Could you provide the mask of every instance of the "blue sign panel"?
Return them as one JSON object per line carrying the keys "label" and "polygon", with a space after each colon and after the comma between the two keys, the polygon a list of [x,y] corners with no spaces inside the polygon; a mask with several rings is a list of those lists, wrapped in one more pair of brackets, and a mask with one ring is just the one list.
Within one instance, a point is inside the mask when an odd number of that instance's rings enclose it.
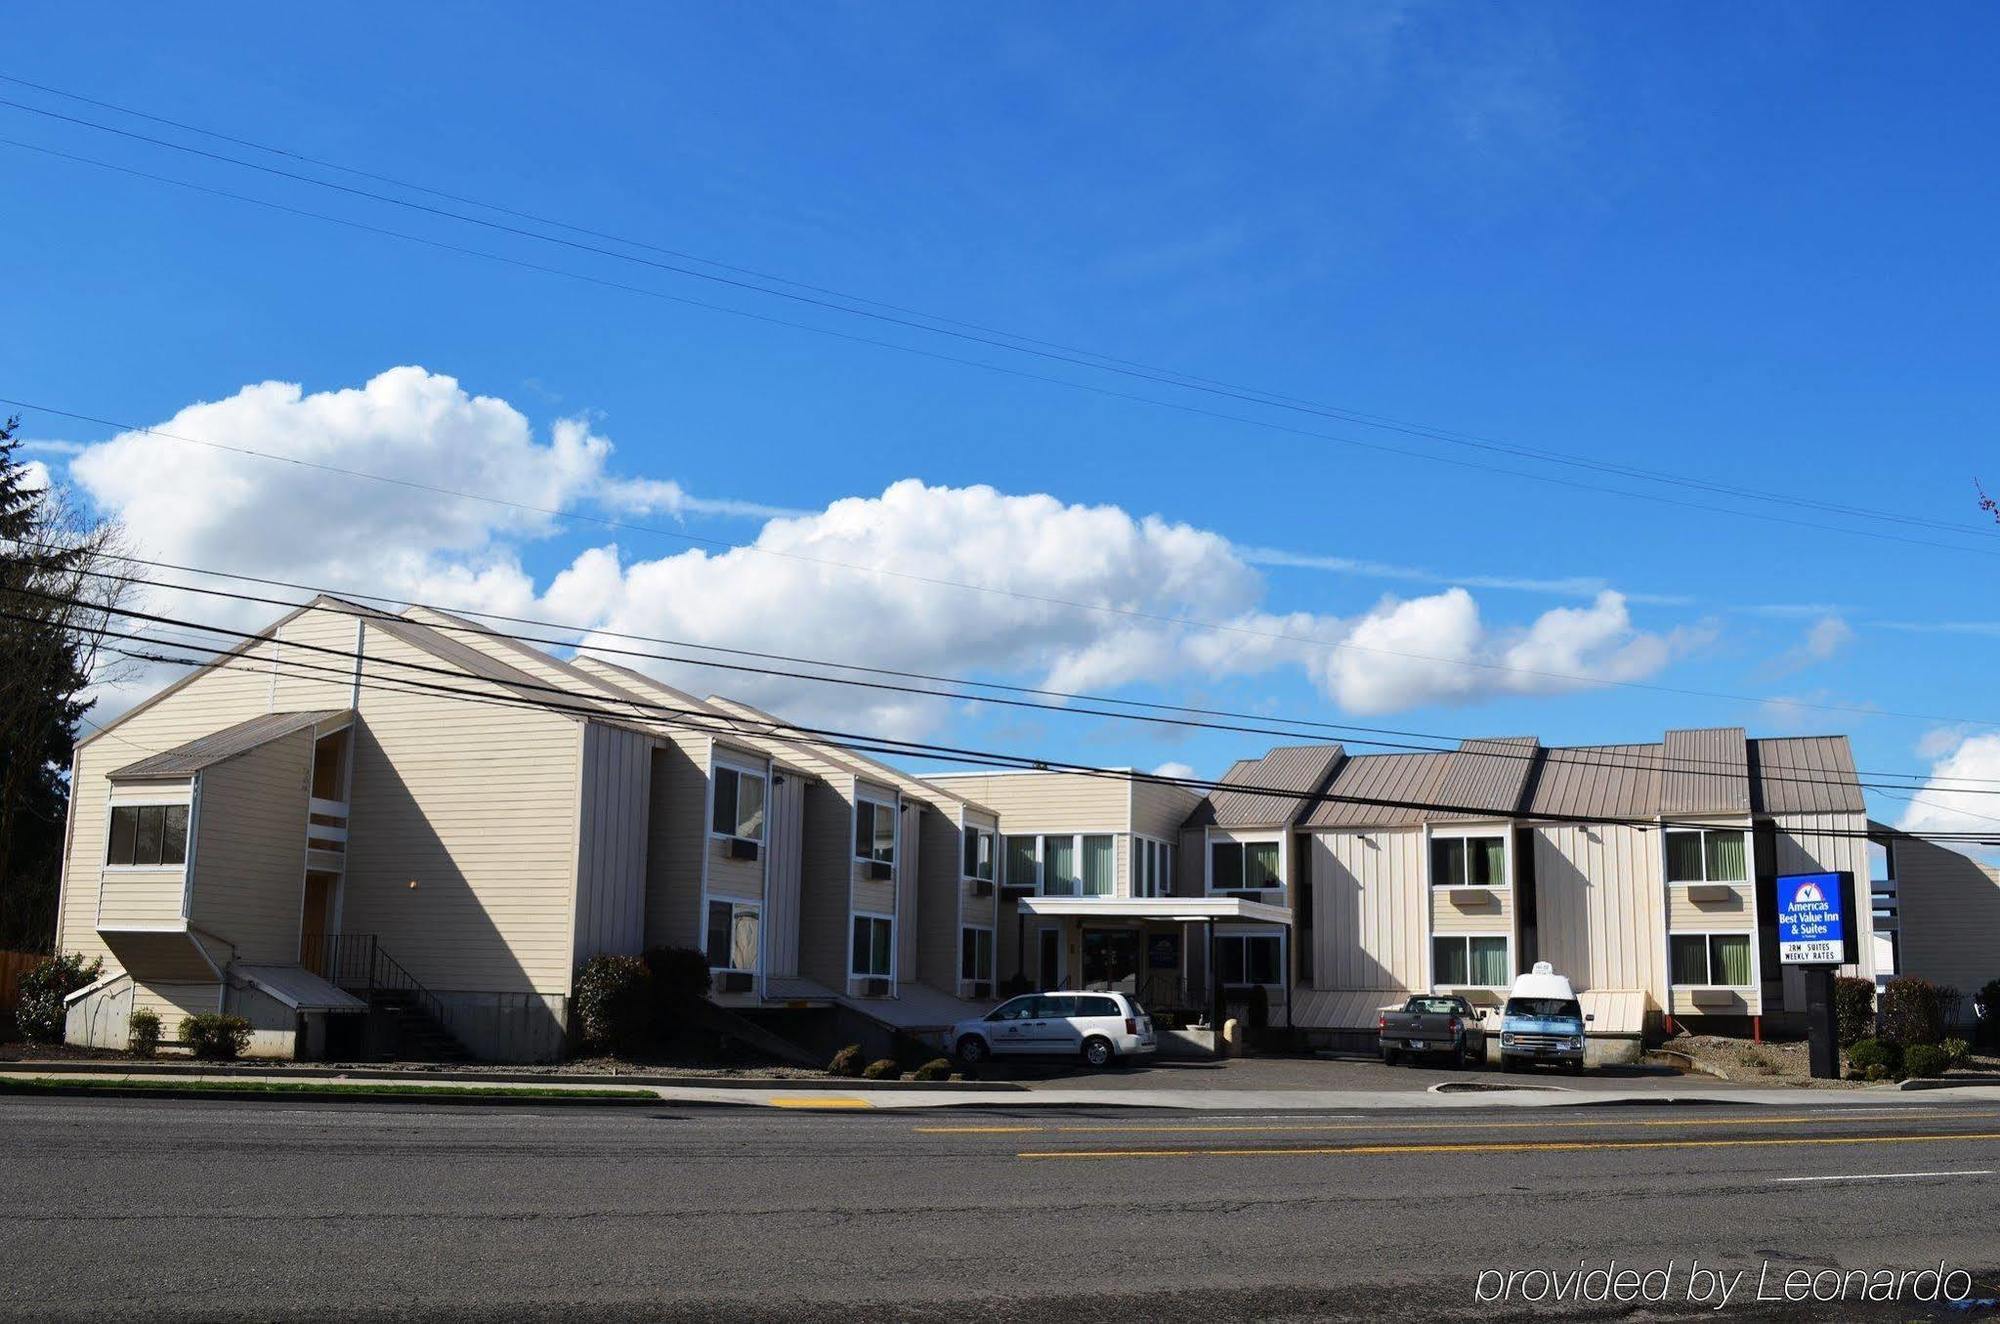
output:
{"label": "blue sign panel", "polygon": [[1776,912],[1781,964],[1802,965],[1839,965],[1845,961],[1846,943],[1843,876],[1837,872],[1779,876],[1776,880]]}

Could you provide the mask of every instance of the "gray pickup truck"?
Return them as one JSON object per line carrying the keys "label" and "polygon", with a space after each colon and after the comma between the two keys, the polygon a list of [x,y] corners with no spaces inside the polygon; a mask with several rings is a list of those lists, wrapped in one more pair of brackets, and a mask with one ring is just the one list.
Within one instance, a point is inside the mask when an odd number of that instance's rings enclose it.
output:
{"label": "gray pickup truck", "polygon": [[1460,996],[1417,995],[1410,998],[1401,1009],[1381,1012],[1378,1018],[1379,1046],[1385,1064],[1394,1064],[1404,1057],[1445,1057],[1454,1065],[1472,1066],[1486,1061],[1486,1038],[1479,1012]]}

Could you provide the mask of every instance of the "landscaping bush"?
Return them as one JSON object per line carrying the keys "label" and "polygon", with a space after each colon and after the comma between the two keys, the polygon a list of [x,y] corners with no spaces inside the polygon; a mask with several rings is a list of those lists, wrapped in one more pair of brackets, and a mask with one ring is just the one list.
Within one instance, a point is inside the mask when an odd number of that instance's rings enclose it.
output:
{"label": "landscaping bush", "polygon": [[[1848,1048],[1847,1055],[1851,1070],[1871,1079],[1878,1079],[1893,1075],[1900,1069],[1902,1054],[1896,1044],[1875,1038],[1862,1038]],[[1868,1072],[1878,1067],[1882,1072],[1882,1076],[1866,1076]]]}
{"label": "landscaping bush", "polygon": [[1873,1034],[1876,986],[1872,979],[1842,976],[1835,979],[1833,998],[1836,1016],[1838,1042],[1844,1047]]}
{"label": "landscaping bush", "polygon": [[893,1059],[883,1058],[869,1063],[862,1072],[862,1078],[870,1080],[899,1080],[901,1076],[900,1068]]}
{"label": "landscaping bush", "polygon": [[196,1058],[208,1060],[231,1060],[240,1056],[249,1046],[252,1034],[250,1022],[243,1017],[217,1013],[203,1013],[183,1018],[179,1024],[179,1036]]}
{"label": "landscaping bush", "polygon": [[1946,1049],[1940,1044],[1913,1044],[1904,1049],[1903,1066],[1906,1075],[1913,1077],[1935,1078],[1944,1075],[1951,1065],[1951,1059]]}
{"label": "landscaping bush", "polygon": [[863,1074],[864,1054],[860,1044],[850,1044],[838,1051],[829,1064],[827,1069],[829,1074],[837,1077],[858,1078]]}
{"label": "landscaping bush", "polygon": [[576,976],[572,1002],[578,1034],[585,1045],[596,1048],[623,1049],[646,1041],[654,1027],[655,991],[652,974],[643,960],[632,956],[599,955],[586,960]]}
{"label": "landscaping bush", "polygon": [[59,954],[21,977],[16,1012],[20,1033],[29,1040],[48,1043],[60,1043],[64,1034],[66,1011],[64,1000],[68,995],[93,983],[102,972],[102,958],[94,958],[86,965],[79,953]]}
{"label": "landscaping bush", "polygon": [[1957,993],[1920,977],[1904,976],[1891,980],[1882,992],[1882,1038],[1901,1045],[1934,1045],[1945,1036],[1947,1013],[1958,999]]}
{"label": "landscaping bush", "polygon": [[711,990],[710,967],[705,952],[685,947],[656,947],[647,950],[641,958],[651,975],[656,1000],[666,1022],[678,1019],[689,1004],[706,1000]]}
{"label": "landscaping bush", "polygon": [[911,1079],[918,1081],[944,1081],[950,1079],[953,1073],[953,1065],[949,1059],[939,1057],[928,1061],[911,1073]]}
{"label": "landscaping bush", "polygon": [[1972,1046],[1963,1038],[1951,1037],[1944,1040],[1941,1045],[1947,1055],[1950,1065],[1954,1067],[1963,1065],[1970,1056]]}
{"label": "landscaping bush", "polygon": [[135,1056],[150,1057],[154,1055],[161,1035],[161,1021],[155,1012],[143,1009],[132,1012],[128,1021],[129,1030],[128,1047]]}

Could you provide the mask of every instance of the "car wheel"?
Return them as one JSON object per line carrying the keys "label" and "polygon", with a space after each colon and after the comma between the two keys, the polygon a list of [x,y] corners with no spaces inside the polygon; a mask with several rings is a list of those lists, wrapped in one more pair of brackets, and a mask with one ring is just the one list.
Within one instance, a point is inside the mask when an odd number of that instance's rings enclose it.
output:
{"label": "car wheel", "polygon": [[990,1057],[990,1048],[979,1035],[969,1034],[962,1037],[958,1042],[956,1050],[960,1062],[966,1065],[977,1065]]}
{"label": "car wheel", "polygon": [[1111,1064],[1115,1056],[1113,1046],[1108,1040],[1098,1036],[1094,1036],[1085,1041],[1082,1051],[1085,1062],[1093,1068],[1102,1068]]}

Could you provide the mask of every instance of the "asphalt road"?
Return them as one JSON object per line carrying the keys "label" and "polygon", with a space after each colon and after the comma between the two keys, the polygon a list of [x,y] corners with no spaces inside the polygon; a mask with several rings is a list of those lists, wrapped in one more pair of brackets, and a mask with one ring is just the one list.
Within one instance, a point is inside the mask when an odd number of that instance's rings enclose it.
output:
{"label": "asphalt road", "polygon": [[1504,1112],[1273,1116],[1086,1110],[813,1113],[732,1108],[611,1110],[0,1099],[0,1319],[261,1319],[933,1319],[1028,1320],[1537,1318],[1578,1311],[1520,1299],[1547,1286],[1519,1277],[1510,1303],[1479,1300],[1481,1270],[1673,1269],[1659,1314],[1707,1314],[1714,1302],[1687,1302],[1691,1265],[1745,1272],[1725,1313],[1736,1318],[1980,1318],[1907,1300],[1895,1306],[1757,1303],[1760,1266],[1770,1294],[1793,1268],[1967,1268],[1979,1297],[2000,1297],[2000,1102],[1867,1108],[1837,1098],[1808,1109],[1638,1105]]}

